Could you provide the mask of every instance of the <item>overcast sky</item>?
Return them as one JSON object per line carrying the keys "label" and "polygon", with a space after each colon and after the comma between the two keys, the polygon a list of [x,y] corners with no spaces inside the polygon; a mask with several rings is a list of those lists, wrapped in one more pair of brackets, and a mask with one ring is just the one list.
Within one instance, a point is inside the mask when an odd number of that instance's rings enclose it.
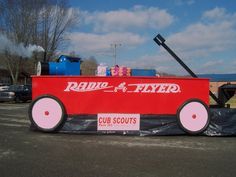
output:
{"label": "overcast sky", "polygon": [[70,4],[79,14],[79,18],[77,26],[68,35],[71,42],[64,52],[69,52],[73,51],[82,57],[87,57],[94,56],[99,63],[106,63],[110,66],[114,65],[114,59],[111,44],[122,44],[117,49],[117,64],[124,65],[133,68],[153,68],[160,72],[166,72],[174,74],[185,75],[186,73],[167,52],[152,40],[159,32],[166,40],[166,44],[170,46],[187,65],[195,72],[199,74],[208,73],[236,73],[236,0],[75,0],[71,0]]}

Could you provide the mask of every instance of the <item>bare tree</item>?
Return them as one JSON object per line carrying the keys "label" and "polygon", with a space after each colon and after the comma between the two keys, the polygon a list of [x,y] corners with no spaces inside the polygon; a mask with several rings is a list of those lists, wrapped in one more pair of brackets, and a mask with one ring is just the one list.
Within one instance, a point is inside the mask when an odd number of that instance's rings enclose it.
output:
{"label": "bare tree", "polygon": [[16,43],[21,43],[25,46],[32,42],[33,35],[33,31],[36,29],[37,25],[37,12],[39,12],[40,5],[42,4],[41,1],[35,0],[1,0],[0,3],[1,8],[3,9],[1,17],[1,24],[3,32],[7,35],[9,39]]}
{"label": "bare tree", "polygon": [[78,16],[74,10],[75,9],[69,8],[68,9],[67,4],[65,0],[60,0],[56,5],[52,3],[49,2],[49,4],[45,4],[40,13],[41,25],[40,29],[42,30],[41,40],[42,42],[41,44],[45,50],[46,55],[46,59],[44,60],[50,60],[50,59],[55,53],[56,49],[58,49],[59,45],[62,46],[66,39],[65,38],[65,32],[73,26],[76,22],[78,18]]}
{"label": "bare tree", "polygon": [[[65,32],[71,28],[75,24],[77,17],[77,15],[73,9],[68,7],[66,0],[0,0],[0,32],[6,36],[12,43],[17,44],[13,46],[21,46],[25,47],[25,48],[31,44],[41,45],[45,50],[46,60],[55,55],[56,50],[65,42]],[[18,53],[12,53],[10,48],[3,51],[4,57],[4,62],[10,73],[14,84],[17,82],[20,70],[27,63],[23,56]],[[34,55],[35,60],[39,60],[36,52]]]}
{"label": "bare tree", "polygon": [[21,67],[23,59],[22,57],[14,56],[8,53],[8,51],[5,51],[4,55],[3,60],[4,61],[9,72],[12,79],[13,84],[17,83],[17,78],[18,80],[20,65]]}
{"label": "bare tree", "polygon": [[[23,56],[21,55],[17,55],[17,54],[16,50],[19,50],[29,45],[32,36],[32,32],[34,21],[31,19],[34,15],[34,3],[29,3],[29,0],[23,1],[25,0],[5,0],[7,1],[2,0],[1,2],[0,0],[0,6],[2,10],[1,17],[1,30],[2,34],[4,34],[8,40],[9,41],[11,41],[6,47],[3,52],[4,56],[2,59],[4,62],[11,76],[13,83],[17,83],[20,68],[24,63]],[[15,49],[18,47],[19,49]]]}
{"label": "bare tree", "polygon": [[97,69],[97,64],[98,66],[96,59],[93,57],[89,57],[91,58],[85,59],[83,60],[81,64],[81,67],[82,75],[95,75],[95,73]]}

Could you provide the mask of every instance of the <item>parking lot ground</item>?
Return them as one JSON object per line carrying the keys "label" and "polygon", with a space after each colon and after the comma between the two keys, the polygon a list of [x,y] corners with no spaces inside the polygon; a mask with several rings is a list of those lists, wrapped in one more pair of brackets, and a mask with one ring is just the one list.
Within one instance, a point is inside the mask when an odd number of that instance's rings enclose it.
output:
{"label": "parking lot ground", "polygon": [[157,136],[149,137],[127,136],[101,135],[80,135],[76,134],[50,133],[33,132],[29,130],[30,123],[28,119],[27,111],[28,107],[27,103],[18,104],[8,103],[0,103],[0,176],[3,177],[68,177],[157,177],[162,176],[169,177],[198,176],[219,177],[236,176],[236,137],[217,137],[195,136]]}

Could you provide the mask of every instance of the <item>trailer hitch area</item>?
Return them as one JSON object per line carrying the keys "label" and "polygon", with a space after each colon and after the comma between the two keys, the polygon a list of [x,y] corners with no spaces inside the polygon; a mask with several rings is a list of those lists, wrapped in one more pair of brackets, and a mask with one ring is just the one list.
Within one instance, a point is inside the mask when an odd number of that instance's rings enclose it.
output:
{"label": "trailer hitch area", "polygon": [[236,84],[226,83],[228,84],[225,84],[219,87],[218,90],[218,97],[224,104],[234,96],[236,92]]}

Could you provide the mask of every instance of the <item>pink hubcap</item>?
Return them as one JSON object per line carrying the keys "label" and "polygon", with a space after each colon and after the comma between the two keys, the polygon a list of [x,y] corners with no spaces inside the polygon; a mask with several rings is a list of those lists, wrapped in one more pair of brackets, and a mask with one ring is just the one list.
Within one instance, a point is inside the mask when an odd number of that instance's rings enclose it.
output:
{"label": "pink hubcap", "polygon": [[179,113],[179,117],[181,125],[187,130],[189,131],[196,132],[201,130],[207,125],[208,121],[208,112],[204,105],[201,103],[196,101],[192,101],[183,106],[180,112]]}
{"label": "pink hubcap", "polygon": [[60,122],[63,116],[63,111],[61,105],[54,99],[49,97],[45,97],[38,100],[37,100],[33,106],[32,113],[32,117],[37,126],[44,129],[51,129],[57,126]]}

